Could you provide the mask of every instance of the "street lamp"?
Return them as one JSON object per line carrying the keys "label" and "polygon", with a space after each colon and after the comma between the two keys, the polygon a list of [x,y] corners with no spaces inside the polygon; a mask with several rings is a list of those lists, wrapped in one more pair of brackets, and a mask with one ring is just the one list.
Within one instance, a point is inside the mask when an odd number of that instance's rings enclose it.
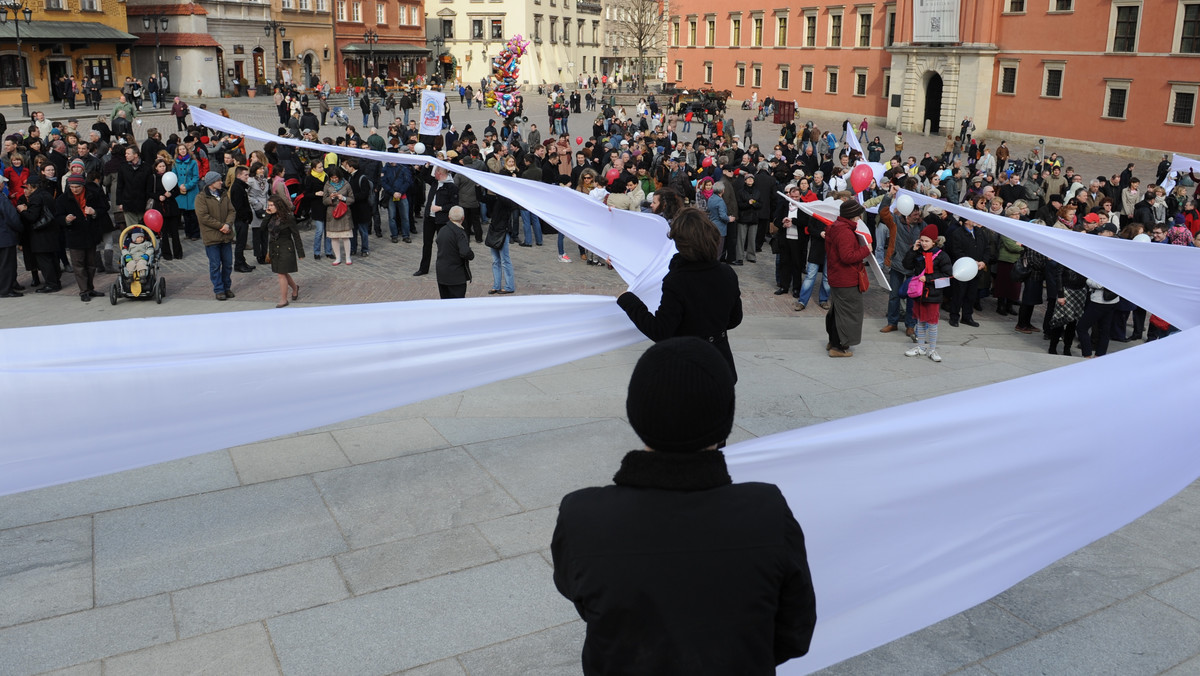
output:
{"label": "street lamp", "polygon": [[[445,42],[445,37],[438,35],[428,41],[434,45],[431,55],[431,60],[435,63],[437,63],[440,55],[442,46]],[[437,74],[438,70],[435,65],[434,74]]]}
{"label": "street lamp", "polygon": [[[163,32],[168,31],[168,19],[164,14],[143,15],[143,26],[145,30],[149,30],[153,25],[155,37],[155,70],[158,75],[158,85],[163,94],[165,94],[162,85],[163,76],[162,69],[161,49],[159,33],[160,24]],[[162,97],[159,98],[159,107],[163,106]]]}
{"label": "street lamp", "polygon": [[367,77],[367,81],[363,85],[369,87],[375,75],[378,71],[375,66],[374,61],[374,46],[379,40],[379,34],[374,30],[364,31],[363,38],[369,49],[369,64],[371,68],[375,73]]}
{"label": "street lamp", "polygon": [[24,5],[21,0],[0,0],[0,25],[7,23],[8,11],[12,11],[16,36],[16,43],[18,56],[17,63],[19,74],[21,93],[22,113],[27,119],[30,115],[26,87],[27,87],[26,74],[27,67],[25,58],[21,51],[20,20],[22,14],[27,25],[31,22],[32,10]]}
{"label": "street lamp", "polygon": [[281,85],[282,76],[281,63],[279,57],[279,38],[286,36],[286,29],[280,21],[270,20],[264,27],[264,32],[267,37],[272,37],[275,51],[275,60],[276,76],[275,81],[277,87]]}

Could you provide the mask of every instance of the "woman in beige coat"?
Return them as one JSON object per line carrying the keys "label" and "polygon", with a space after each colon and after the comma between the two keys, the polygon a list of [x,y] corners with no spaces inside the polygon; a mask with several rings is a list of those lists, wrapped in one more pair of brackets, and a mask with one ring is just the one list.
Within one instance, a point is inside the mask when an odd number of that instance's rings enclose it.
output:
{"label": "woman in beige coat", "polygon": [[[355,201],[354,194],[339,167],[327,167],[328,179],[324,187],[322,199],[327,208],[325,223],[325,236],[332,242],[334,259],[332,263],[335,267],[341,264],[340,253],[344,250],[346,265],[351,265],[350,248],[354,225],[349,207]],[[339,217],[334,215],[339,209],[343,212]]]}

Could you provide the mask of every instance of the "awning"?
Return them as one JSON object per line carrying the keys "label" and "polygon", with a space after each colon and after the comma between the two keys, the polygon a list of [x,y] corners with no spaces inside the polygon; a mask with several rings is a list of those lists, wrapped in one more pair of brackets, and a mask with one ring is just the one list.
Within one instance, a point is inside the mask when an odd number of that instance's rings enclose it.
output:
{"label": "awning", "polygon": [[[46,21],[39,20],[27,24],[22,21],[20,29],[22,41],[30,43],[41,42],[70,43],[131,43],[137,40],[137,36],[100,23],[88,22]],[[0,26],[0,41],[16,40],[15,22],[10,21]]]}
{"label": "awning", "polygon": [[[430,52],[429,48],[408,44],[374,44],[373,49],[374,54],[396,55],[427,56]],[[351,43],[341,47],[341,51],[345,54],[368,54],[372,51],[371,46],[364,43]]]}

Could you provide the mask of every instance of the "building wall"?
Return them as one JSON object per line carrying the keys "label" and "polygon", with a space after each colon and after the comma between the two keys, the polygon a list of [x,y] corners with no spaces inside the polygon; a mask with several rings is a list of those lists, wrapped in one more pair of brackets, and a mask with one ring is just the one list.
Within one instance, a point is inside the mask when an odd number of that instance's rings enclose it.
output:
{"label": "building wall", "polygon": [[[311,83],[304,80],[306,56],[310,58],[312,63],[311,74],[320,81],[327,80],[332,81],[336,63],[335,59],[336,53],[333,29],[333,0],[327,0],[321,3],[311,0],[302,3],[298,0],[272,0],[272,19],[281,23],[286,30],[286,34],[281,40],[281,52],[282,66],[290,72],[291,79],[307,89]],[[290,41],[292,49],[290,56],[284,53],[283,40]]]}
{"label": "building wall", "polygon": [[[84,68],[79,59],[98,58],[111,60],[113,82],[118,90],[126,78],[131,74],[129,51],[120,51],[111,43],[98,43],[71,49],[69,44],[63,44],[63,54],[53,54],[51,50],[39,51],[38,44],[29,42],[23,34],[21,50],[28,62],[27,97],[31,106],[54,101],[50,86],[51,62],[61,64],[67,75],[82,76]],[[97,10],[83,10],[81,0],[61,0],[62,10],[47,10],[45,1],[34,1],[26,4],[32,11],[32,22],[47,21],[66,21],[100,23],[122,31],[126,30],[125,5],[117,0],[96,0]],[[19,105],[21,101],[20,87],[0,89],[0,105]],[[0,54],[16,54],[15,41],[0,43]],[[105,100],[116,101],[110,89],[105,94]],[[9,24],[14,20],[9,12]],[[27,26],[22,19],[21,26]],[[83,105],[80,97],[78,104]]]}
{"label": "building wall", "polygon": [[[364,31],[375,31],[378,35],[376,46],[396,45],[425,46],[425,28],[424,7],[419,0],[344,0],[346,11],[344,22],[340,13],[339,0],[329,0],[332,6],[336,47],[336,84],[343,85],[347,82],[347,73],[356,77],[364,74],[359,72],[361,65],[369,61],[369,56],[342,52],[343,47],[353,44],[359,45],[364,44]],[[387,63],[387,74],[390,80],[400,72],[400,64],[394,61],[389,62],[390,56],[382,53],[375,53],[376,63]],[[360,6],[360,21],[354,21],[353,8],[356,3]],[[377,18],[380,6],[384,12],[384,22],[380,23]],[[400,24],[401,6],[404,10],[405,24]],[[335,81],[332,76],[322,76],[331,82]],[[371,75],[378,74],[379,70],[369,71]]]}
{"label": "building wall", "polygon": [[[1072,0],[1065,11],[1057,11],[1058,0],[1003,0],[974,0],[959,3],[958,42],[945,45],[913,43],[914,0],[857,3],[819,1],[812,7],[781,8],[756,1],[733,9],[714,0],[677,0],[671,4],[668,34],[667,80],[683,88],[709,87],[730,90],[734,99],[769,96],[796,101],[799,112],[869,117],[905,131],[920,131],[928,120],[925,107],[930,80],[936,75],[944,84],[942,104],[934,114],[944,129],[971,115],[980,132],[995,132],[1025,142],[1046,136],[1061,149],[1075,148],[1148,156],[1164,150],[1200,155],[1200,137],[1194,128],[1200,101],[1200,53],[1180,54],[1184,12],[1200,0]],[[1115,18],[1119,7],[1137,7],[1136,42],[1131,53],[1114,53]],[[1182,125],[1169,121],[1179,94],[1193,94],[1193,115]],[[857,13],[866,9],[873,13],[870,47],[857,47]],[[1107,107],[1112,89],[1124,90],[1127,98],[1123,117],[1109,118]],[[830,47],[831,15],[843,14],[843,47]],[[1062,90],[1059,96],[1046,95],[1047,70],[1062,69]],[[805,16],[816,13],[816,47],[805,46]],[[752,46],[753,17],[764,18],[762,46]],[[775,31],[779,16],[788,17],[787,44],[781,45]],[[867,73],[866,96],[856,95],[855,71]],[[839,73],[838,94],[826,93],[829,71]],[[732,46],[732,20],[741,16],[741,43]],[[1005,92],[1005,68],[1017,69],[1012,92]],[[803,72],[813,68],[813,91],[803,91]],[[713,44],[709,46],[707,21],[715,20]],[[761,68],[762,86],[753,86],[754,68]],[[780,71],[789,72],[789,87],[781,88]],[[888,14],[895,14],[895,27],[890,40]],[[738,65],[745,67],[745,83],[738,83]],[[712,80],[705,79],[705,65],[712,64]],[[690,21],[696,21],[695,41],[691,39]],[[677,40],[673,24],[680,26]]]}

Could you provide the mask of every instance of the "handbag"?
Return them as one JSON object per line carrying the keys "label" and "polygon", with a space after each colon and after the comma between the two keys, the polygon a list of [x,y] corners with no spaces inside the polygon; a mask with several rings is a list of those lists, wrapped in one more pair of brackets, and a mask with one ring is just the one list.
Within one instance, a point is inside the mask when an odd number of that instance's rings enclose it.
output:
{"label": "handbag", "polygon": [[51,210],[43,206],[43,210],[42,215],[37,222],[33,223],[32,230],[35,231],[42,230],[49,226],[54,220],[55,217]]}
{"label": "handbag", "polygon": [[331,214],[333,219],[341,219],[347,214],[348,208],[346,202],[338,200],[340,201],[334,206]]}
{"label": "handbag", "polygon": [[497,229],[495,226],[495,220],[489,228],[485,238],[485,245],[495,250],[499,250],[503,249],[509,235],[507,229]]}
{"label": "handbag", "polygon": [[870,287],[869,280],[864,266],[858,269],[858,288],[861,293],[865,293]]}
{"label": "handbag", "polygon": [[1033,272],[1030,259],[1027,255],[1029,250],[1025,248],[1018,260],[1014,265],[1010,273],[1010,278],[1016,282],[1025,282],[1031,276]]}
{"label": "handbag", "polygon": [[906,288],[906,293],[907,297],[916,299],[924,296],[925,292],[925,282],[921,280],[919,275],[914,275],[910,279]]}

